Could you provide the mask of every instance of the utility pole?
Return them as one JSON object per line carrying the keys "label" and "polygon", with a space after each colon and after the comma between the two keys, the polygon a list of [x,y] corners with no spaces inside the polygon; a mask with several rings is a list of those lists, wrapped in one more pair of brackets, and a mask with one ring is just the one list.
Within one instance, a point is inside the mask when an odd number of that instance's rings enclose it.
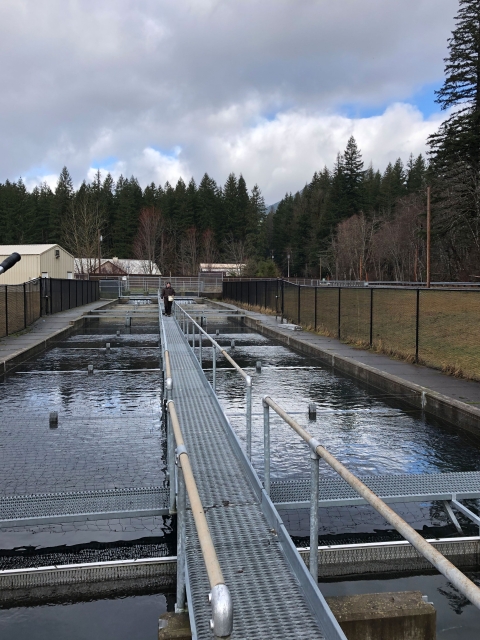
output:
{"label": "utility pole", "polygon": [[430,289],[431,277],[431,188],[429,185],[427,188],[427,226],[426,243],[427,241],[426,250],[426,287]]}
{"label": "utility pole", "polygon": [[101,239],[100,230],[98,230],[98,274],[100,277],[101,271],[101,252],[100,245]]}

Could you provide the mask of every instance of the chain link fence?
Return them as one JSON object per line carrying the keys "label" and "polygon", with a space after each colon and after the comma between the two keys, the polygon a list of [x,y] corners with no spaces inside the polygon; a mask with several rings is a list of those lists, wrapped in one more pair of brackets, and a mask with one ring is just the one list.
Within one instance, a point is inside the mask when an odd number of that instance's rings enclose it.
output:
{"label": "chain link fence", "polygon": [[460,377],[480,380],[480,289],[434,289],[398,287],[340,287],[328,285],[316,286],[300,285],[284,280],[243,280],[237,279],[223,282],[223,298],[276,313],[287,321],[335,338],[412,362],[421,363]]}
{"label": "chain link fence", "polygon": [[22,331],[42,316],[77,307],[99,299],[99,288],[96,282],[45,278],[33,280],[19,285],[0,285],[0,338]]}

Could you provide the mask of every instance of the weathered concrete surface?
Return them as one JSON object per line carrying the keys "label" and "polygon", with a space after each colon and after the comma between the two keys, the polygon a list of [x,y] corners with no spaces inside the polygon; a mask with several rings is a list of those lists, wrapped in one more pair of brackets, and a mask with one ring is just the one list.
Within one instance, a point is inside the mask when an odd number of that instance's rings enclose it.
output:
{"label": "weathered concrete surface", "polygon": [[178,614],[172,613],[164,613],[159,620],[159,629],[158,640],[190,640],[192,637],[188,613],[182,613]]}
{"label": "weathered concrete surface", "polygon": [[15,335],[5,337],[0,340],[0,375],[7,372],[33,356],[46,350],[52,343],[66,338],[77,328],[83,324],[85,315],[101,309],[106,309],[118,303],[114,300],[109,301],[102,300],[51,315],[42,317],[24,331]]}
{"label": "weathered concrete surface", "polygon": [[[454,378],[434,369],[393,359],[381,354],[359,349],[345,344],[334,338],[323,336],[307,331],[295,332],[284,327],[274,316],[247,311],[243,321],[249,327],[311,357],[315,357],[336,370],[389,394],[397,396],[409,404],[428,412],[480,437],[480,383]],[[217,302],[211,304],[236,311],[241,307]]]}
{"label": "weathered concrete surface", "polygon": [[417,591],[404,592],[383,593],[333,597],[327,598],[327,602],[345,634],[349,640],[436,640],[436,613],[433,605],[423,601],[421,592]]}

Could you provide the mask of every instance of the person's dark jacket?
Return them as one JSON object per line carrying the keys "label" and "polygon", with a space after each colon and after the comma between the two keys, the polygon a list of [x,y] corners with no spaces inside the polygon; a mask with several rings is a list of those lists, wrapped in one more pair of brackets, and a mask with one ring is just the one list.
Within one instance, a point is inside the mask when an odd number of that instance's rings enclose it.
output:
{"label": "person's dark jacket", "polygon": [[168,296],[175,296],[175,292],[173,288],[174,287],[165,287],[162,291],[161,295],[161,299],[168,300]]}

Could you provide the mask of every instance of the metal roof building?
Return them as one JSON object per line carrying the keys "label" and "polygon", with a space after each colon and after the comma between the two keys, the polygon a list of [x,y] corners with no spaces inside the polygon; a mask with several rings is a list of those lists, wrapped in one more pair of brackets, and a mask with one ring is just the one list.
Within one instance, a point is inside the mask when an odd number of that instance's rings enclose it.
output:
{"label": "metal roof building", "polygon": [[35,245],[0,245],[0,262],[6,257],[17,251],[21,256],[21,260],[13,267],[5,273],[0,274],[0,284],[19,284],[36,278],[43,277],[72,279],[74,272],[74,257],[58,244],[39,244]]}

